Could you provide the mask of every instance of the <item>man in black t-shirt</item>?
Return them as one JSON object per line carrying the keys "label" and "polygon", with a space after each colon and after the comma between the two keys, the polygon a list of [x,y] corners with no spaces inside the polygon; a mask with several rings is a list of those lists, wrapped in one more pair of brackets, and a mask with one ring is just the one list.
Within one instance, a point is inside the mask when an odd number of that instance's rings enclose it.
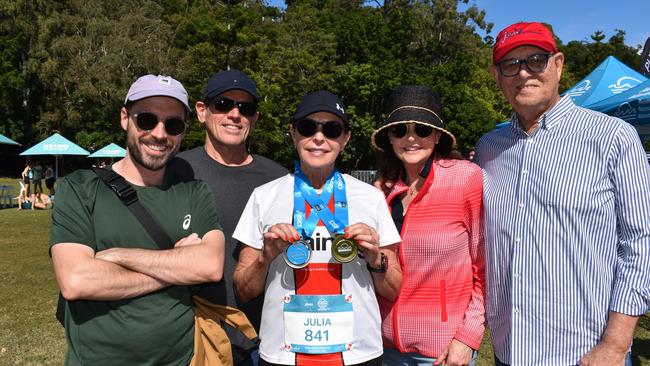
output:
{"label": "man in black t-shirt", "polygon": [[214,74],[207,83],[201,100],[196,102],[195,106],[198,119],[206,128],[205,145],[180,153],[177,160],[185,160],[192,168],[173,163],[170,168],[206,182],[212,190],[216,201],[217,213],[225,235],[225,259],[223,280],[218,283],[203,284],[199,295],[212,302],[238,308],[245,313],[258,332],[260,323],[263,295],[247,303],[240,303],[235,296],[233,289],[232,275],[238,260],[239,250],[238,242],[231,237],[235,227],[254,188],[289,173],[286,169],[273,161],[262,156],[250,154],[247,147],[247,138],[260,117],[258,109],[258,94],[255,82],[239,70],[232,69]]}

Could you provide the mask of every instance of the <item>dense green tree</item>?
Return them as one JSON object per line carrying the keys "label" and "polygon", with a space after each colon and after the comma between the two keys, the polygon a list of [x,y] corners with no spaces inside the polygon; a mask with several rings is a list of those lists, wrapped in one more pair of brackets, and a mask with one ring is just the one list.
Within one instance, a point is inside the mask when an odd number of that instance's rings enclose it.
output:
{"label": "dense green tree", "polygon": [[36,137],[32,127],[38,116],[38,107],[40,100],[40,83],[34,71],[34,63],[31,58],[37,39],[37,28],[34,22],[34,15],[42,9],[43,5],[41,1],[19,1],[1,0],[0,5],[0,56],[0,132],[10,136],[19,141],[30,141]]}
{"label": "dense green tree", "polygon": [[170,59],[171,39],[171,28],[169,24],[161,20],[162,8],[154,2],[89,0],[85,1],[76,0],[62,3],[51,3],[46,9],[45,14],[37,18],[39,32],[34,54],[38,64],[37,72],[43,87],[43,108],[35,127],[41,138],[57,130],[86,148],[99,147],[111,141],[124,141],[119,125],[119,107],[129,85],[139,76],[147,73],[168,74],[174,71],[175,60]]}
{"label": "dense green tree", "polygon": [[[439,92],[443,107],[443,118],[458,139],[458,148],[465,153],[479,137],[512,112],[487,71],[491,60],[492,37],[480,38],[478,29],[490,35],[492,25],[485,20],[485,12],[466,0],[290,0],[284,9],[267,6],[263,0],[124,0],[18,1],[0,0],[0,130],[28,146],[56,131],[89,149],[98,148],[109,142],[123,143],[124,135],[118,124],[119,110],[128,87],[138,76],[147,73],[171,75],[183,82],[193,103],[201,97],[204,85],[211,74],[232,67],[249,73],[258,83],[262,116],[251,136],[249,150],[271,157],[290,167],[294,154],[287,132],[292,113],[303,95],[319,89],[327,89],[341,96],[352,118],[353,138],[341,157],[341,165],[348,170],[374,167],[374,154],[370,145],[370,136],[386,116],[385,101],[391,90],[402,84],[426,84]],[[639,63],[638,48],[625,45],[625,31],[618,30],[609,38],[597,30],[590,41],[557,42],[566,57],[566,66],[561,83],[563,91],[582,78],[610,54],[634,68]],[[183,143],[183,149],[203,144],[204,130],[192,115],[189,131]]]}
{"label": "dense green tree", "polygon": [[601,31],[595,31],[590,37],[593,42],[577,41],[571,41],[565,46],[562,45],[558,48],[564,53],[566,58],[563,90],[567,89],[583,78],[587,75],[610,55],[615,57],[633,69],[637,69],[641,61],[639,53],[641,46],[632,47],[625,44],[625,31],[617,29],[615,34],[609,38],[608,42],[604,42],[606,35]]}

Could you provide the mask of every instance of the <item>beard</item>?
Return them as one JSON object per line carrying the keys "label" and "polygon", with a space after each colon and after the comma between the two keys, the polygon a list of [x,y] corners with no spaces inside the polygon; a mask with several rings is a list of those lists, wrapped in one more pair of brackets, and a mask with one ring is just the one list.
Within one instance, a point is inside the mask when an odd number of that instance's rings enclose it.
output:
{"label": "beard", "polygon": [[[173,143],[168,140],[158,140],[150,136],[145,141],[144,137],[139,139],[133,136],[127,140],[127,147],[131,156],[135,163],[149,170],[158,171],[164,168],[168,162],[178,151],[180,144],[174,146]],[[152,143],[158,145],[165,146],[167,153],[163,155],[159,155],[153,156],[143,151],[146,147],[142,146],[146,143]]]}

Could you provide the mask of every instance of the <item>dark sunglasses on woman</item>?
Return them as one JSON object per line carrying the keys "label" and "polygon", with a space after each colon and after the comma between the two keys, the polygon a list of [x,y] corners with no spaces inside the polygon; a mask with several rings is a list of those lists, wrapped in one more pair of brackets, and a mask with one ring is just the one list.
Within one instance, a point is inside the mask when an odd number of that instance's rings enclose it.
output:
{"label": "dark sunglasses on woman", "polygon": [[[139,113],[131,114],[134,118],[136,125],[140,130],[149,131],[153,130],[157,125],[160,120],[159,116],[153,113],[149,112],[143,112]],[[183,119],[176,117],[170,117],[164,121],[165,130],[168,135],[173,136],[177,136],[181,134],[185,131],[186,127],[186,123]]]}
{"label": "dark sunglasses on woman", "polygon": [[258,110],[257,104],[253,102],[236,101],[232,99],[223,96],[219,96],[214,98],[211,102],[214,106],[215,110],[221,113],[225,113],[229,112],[236,107],[243,116],[250,117],[254,116]]}
{"label": "dark sunglasses on woman", "polygon": [[403,138],[407,133],[410,125],[414,126],[415,134],[421,138],[425,138],[429,136],[433,133],[434,128],[430,126],[418,123],[406,124],[408,123],[400,123],[390,127],[390,131],[391,135],[395,138]]}
{"label": "dark sunglasses on woman", "polygon": [[322,122],[309,119],[304,119],[297,121],[294,125],[297,130],[299,134],[305,137],[310,137],[317,133],[317,131],[321,131],[325,137],[331,139],[335,139],[340,137],[343,133],[345,129],[342,123],[338,121],[326,121]]}

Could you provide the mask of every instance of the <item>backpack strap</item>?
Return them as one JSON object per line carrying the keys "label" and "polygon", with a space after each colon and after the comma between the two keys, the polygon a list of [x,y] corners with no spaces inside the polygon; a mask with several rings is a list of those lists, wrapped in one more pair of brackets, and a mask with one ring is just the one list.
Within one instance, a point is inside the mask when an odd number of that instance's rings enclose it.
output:
{"label": "backpack strap", "polygon": [[[139,201],[136,190],[121,176],[112,170],[92,167],[92,169],[95,173],[118,197],[121,201],[133,214],[155,242],[161,249],[173,249],[174,243],[168,235]],[[65,315],[65,298],[59,293],[56,312],[56,318],[63,326]]]}
{"label": "backpack strap", "polygon": [[123,203],[133,214],[156,243],[162,249],[169,249],[173,248],[174,244],[172,240],[160,225],[144,207],[139,201],[136,190],[121,176],[112,170],[93,167],[92,169],[117,196]]}

